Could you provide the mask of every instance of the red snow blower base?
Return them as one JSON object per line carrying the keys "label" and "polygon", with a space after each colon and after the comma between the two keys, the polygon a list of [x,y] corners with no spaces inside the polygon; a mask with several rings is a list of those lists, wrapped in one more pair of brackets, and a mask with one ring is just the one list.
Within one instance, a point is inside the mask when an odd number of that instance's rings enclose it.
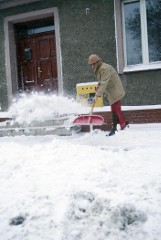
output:
{"label": "red snow blower base", "polygon": [[75,119],[73,122],[74,125],[94,125],[92,126],[96,125],[95,126],[99,125],[103,125],[104,121],[104,118],[102,116],[98,115],[83,115],[79,116],[76,118]]}

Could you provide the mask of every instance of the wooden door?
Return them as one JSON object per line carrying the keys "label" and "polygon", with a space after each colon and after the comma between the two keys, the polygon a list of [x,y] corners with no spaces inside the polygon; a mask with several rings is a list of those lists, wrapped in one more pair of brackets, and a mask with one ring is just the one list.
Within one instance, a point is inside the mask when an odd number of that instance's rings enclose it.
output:
{"label": "wooden door", "polygon": [[51,33],[46,33],[28,37],[21,40],[18,45],[17,51],[18,59],[18,63],[19,89],[27,91],[31,91],[35,90],[47,92],[57,92],[58,88],[57,71],[56,50],[55,41],[55,37],[54,32],[49,32]]}

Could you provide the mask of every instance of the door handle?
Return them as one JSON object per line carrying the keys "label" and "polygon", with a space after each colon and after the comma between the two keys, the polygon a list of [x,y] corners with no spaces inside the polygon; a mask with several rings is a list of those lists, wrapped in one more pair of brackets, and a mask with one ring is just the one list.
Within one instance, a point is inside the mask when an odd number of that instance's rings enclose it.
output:
{"label": "door handle", "polygon": [[42,71],[40,67],[39,66],[37,70],[38,72],[38,76],[40,79]]}

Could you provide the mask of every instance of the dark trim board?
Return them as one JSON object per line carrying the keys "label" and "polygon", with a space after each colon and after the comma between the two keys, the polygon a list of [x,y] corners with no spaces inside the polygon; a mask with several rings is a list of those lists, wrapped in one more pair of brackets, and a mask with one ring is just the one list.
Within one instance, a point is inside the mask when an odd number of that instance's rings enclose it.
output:
{"label": "dark trim board", "polygon": [[11,121],[12,119],[13,118],[1,117],[0,118],[0,122]]}

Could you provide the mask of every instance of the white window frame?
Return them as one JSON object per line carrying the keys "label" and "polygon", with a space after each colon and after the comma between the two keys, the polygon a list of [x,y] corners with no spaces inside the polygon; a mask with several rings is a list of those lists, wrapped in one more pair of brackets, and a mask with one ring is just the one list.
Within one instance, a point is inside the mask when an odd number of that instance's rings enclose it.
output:
{"label": "white window frame", "polygon": [[150,70],[161,69],[161,61],[155,62],[149,62],[148,36],[147,31],[146,7],[146,0],[139,0],[140,2],[141,22],[141,38],[143,43],[144,41],[144,44],[142,44],[142,55],[143,63],[141,64],[131,65],[127,65],[126,52],[125,32],[124,17],[124,13],[123,4],[129,2],[134,2],[138,0],[114,0],[115,6],[115,18],[116,36],[116,40],[117,60],[117,69],[120,74],[124,73],[125,72],[130,72],[141,71]]}

